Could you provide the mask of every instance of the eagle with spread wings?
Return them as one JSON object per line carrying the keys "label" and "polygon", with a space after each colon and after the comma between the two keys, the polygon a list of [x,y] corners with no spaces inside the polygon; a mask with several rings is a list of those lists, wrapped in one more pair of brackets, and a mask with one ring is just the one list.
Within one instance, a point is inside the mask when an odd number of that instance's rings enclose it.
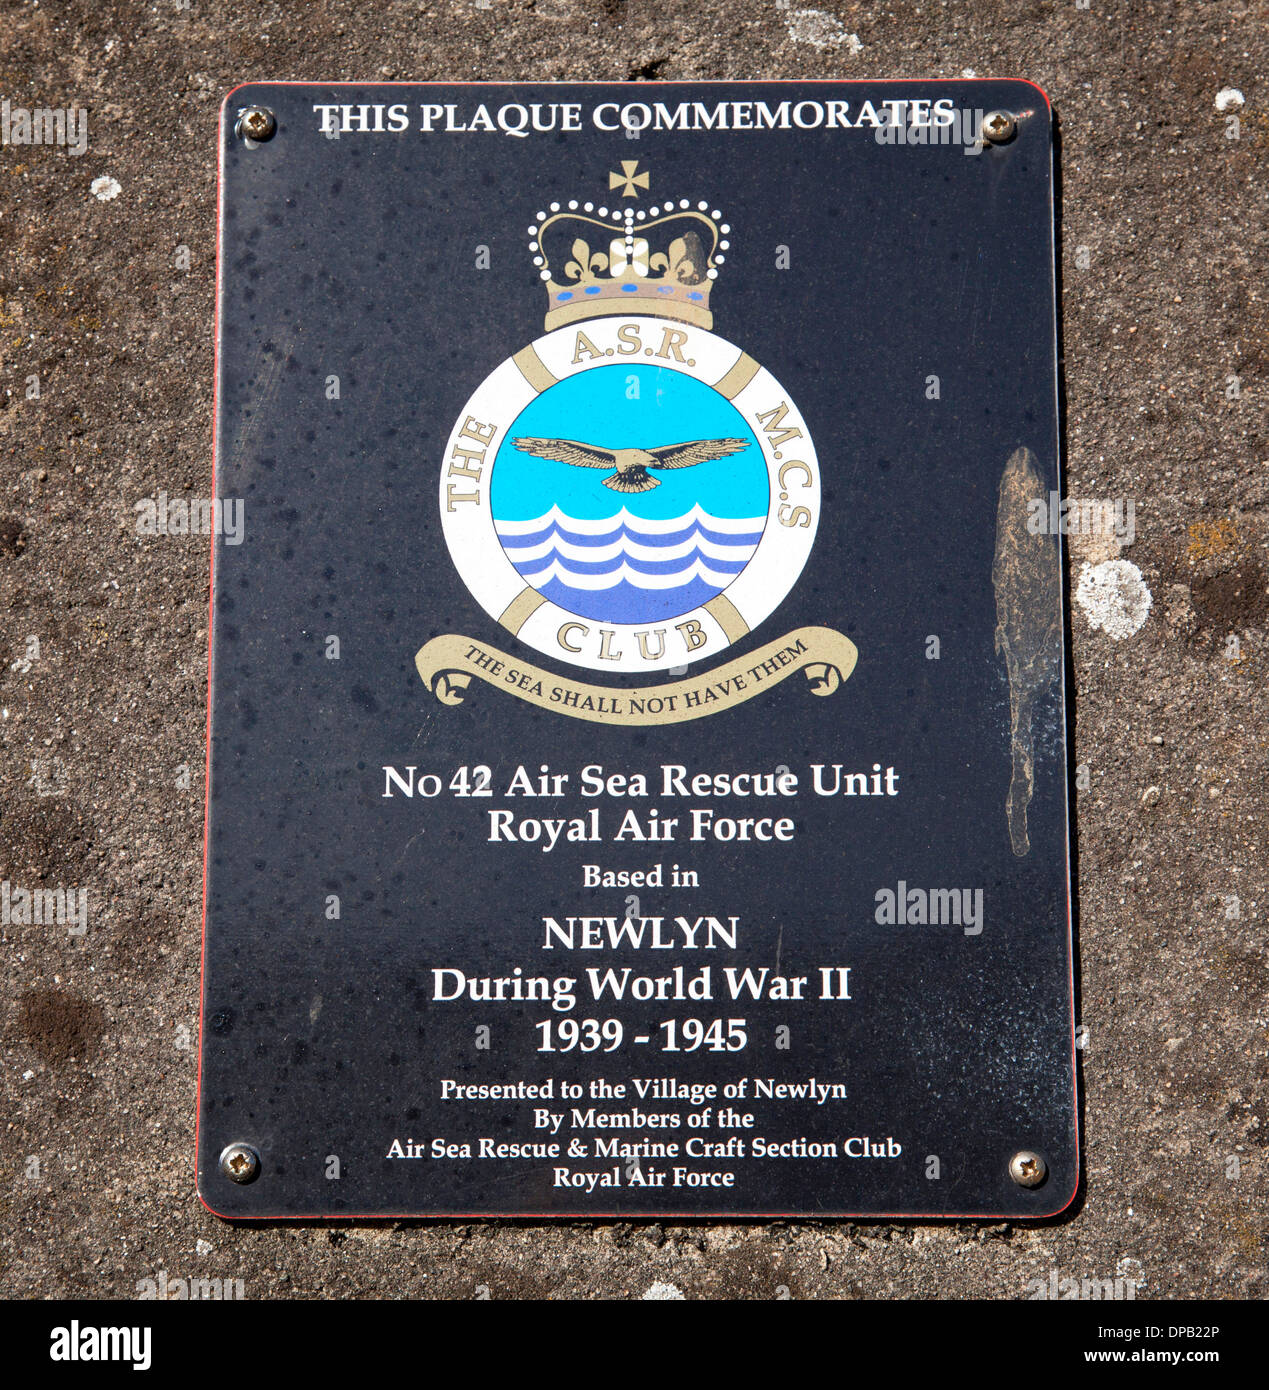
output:
{"label": "eagle with spread wings", "polygon": [[735,438],[701,440],[646,449],[634,448],[611,449],[571,440],[530,437],[519,437],[511,440],[515,448],[531,455],[576,466],[614,470],[600,482],[620,494],[644,492],[659,486],[659,480],[650,476],[648,469],[679,469],[738,453],[749,446],[749,441]]}

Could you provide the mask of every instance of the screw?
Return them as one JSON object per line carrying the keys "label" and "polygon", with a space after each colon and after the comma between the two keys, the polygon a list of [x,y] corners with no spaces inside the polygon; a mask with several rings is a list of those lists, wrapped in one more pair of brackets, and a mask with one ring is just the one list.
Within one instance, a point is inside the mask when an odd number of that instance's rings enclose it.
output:
{"label": "screw", "polygon": [[221,1153],[219,1163],[221,1173],[232,1181],[239,1184],[247,1184],[255,1180],[260,1170],[260,1159],[258,1153],[248,1145],[237,1143],[227,1146]]}
{"label": "screw", "polygon": [[1028,1188],[1038,1188],[1047,1178],[1047,1165],[1042,1157],[1034,1151],[1024,1150],[1015,1154],[1010,1161],[1009,1166],[1010,1177],[1019,1185]]}
{"label": "screw", "polygon": [[235,133],[238,137],[258,143],[266,141],[272,137],[276,130],[277,123],[273,112],[264,107],[249,107],[241,109],[235,127]]}
{"label": "screw", "polygon": [[996,110],[989,113],[984,117],[981,128],[983,137],[993,144],[1002,144],[1011,140],[1016,132],[1016,123],[1014,118],[1008,111]]}

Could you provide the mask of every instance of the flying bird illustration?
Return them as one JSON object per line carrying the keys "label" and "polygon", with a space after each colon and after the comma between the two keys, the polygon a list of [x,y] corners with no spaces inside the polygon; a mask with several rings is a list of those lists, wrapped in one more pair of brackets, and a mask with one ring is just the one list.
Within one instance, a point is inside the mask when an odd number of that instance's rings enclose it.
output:
{"label": "flying bird illustration", "polygon": [[644,492],[659,486],[659,480],[650,476],[648,469],[679,469],[735,454],[749,446],[749,441],[733,438],[694,441],[649,449],[637,448],[610,449],[573,440],[520,437],[511,441],[521,452],[575,466],[616,470],[600,481],[606,486],[621,493]]}

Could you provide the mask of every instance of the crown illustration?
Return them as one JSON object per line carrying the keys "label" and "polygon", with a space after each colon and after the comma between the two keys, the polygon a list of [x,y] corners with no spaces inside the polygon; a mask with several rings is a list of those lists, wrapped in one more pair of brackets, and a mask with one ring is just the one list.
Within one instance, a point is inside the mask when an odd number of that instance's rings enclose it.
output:
{"label": "crown illustration", "polygon": [[544,325],[548,331],[582,319],[627,311],[680,320],[705,329],[711,328],[710,291],[728,247],[729,226],[709,203],[683,200],[644,209],[611,209],[588,202],[551,203],[548,211],[539,211],[529,233],[529,249],[550,298]]}

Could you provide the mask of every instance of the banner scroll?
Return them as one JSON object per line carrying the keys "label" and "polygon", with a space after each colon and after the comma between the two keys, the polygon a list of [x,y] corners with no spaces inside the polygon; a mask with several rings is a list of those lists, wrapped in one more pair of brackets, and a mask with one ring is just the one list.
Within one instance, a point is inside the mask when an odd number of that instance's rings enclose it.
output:
{"label": "banner scroll", "polygon": [[777,685],[795,672],[803,671],[815,696],[831,696],[853,672],[858,652],[847,636],[829,627],[810,626],[797,629],[740,658],[693,677],[660,685],[628,688],[595,685],[556,675],[513,657],[499,649],[458,634],[442,635],[430,641],[416,653],[415,664],[426,687],[444,704],[459,705],[473,676],[542,709],[594,722],[616,725],[652,725],[684,722],[730,709]]}

